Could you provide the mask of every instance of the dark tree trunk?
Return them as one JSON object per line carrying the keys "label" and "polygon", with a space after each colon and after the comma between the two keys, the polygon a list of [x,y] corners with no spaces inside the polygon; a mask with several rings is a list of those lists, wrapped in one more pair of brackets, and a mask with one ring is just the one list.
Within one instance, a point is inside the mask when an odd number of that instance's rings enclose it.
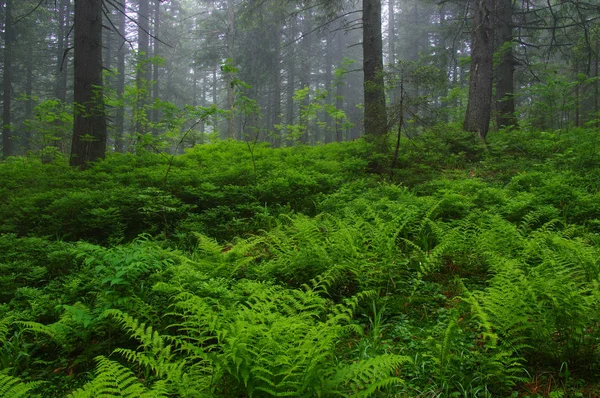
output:
{"label": "dark tree trunk", "polygon": [[[230,139],[234,139],[236,130],[235,119],[235,94],[233,84],[234,73],[230,72],[225,73],[226,83],[227,109],[229,112],[227,119],[227,137]],[[235,12],[233,0],[227,0],[227,57],[232,67],[234,64],[234,46],[235,24]]]}
{"label": "dark tree trunk", "polygon": [[496,99],[497,121],[498,127],[504,127],[516,124],[514,94],[514,72],[515,60],[513,54],[513,11],[512,0],[498,0],[496,29],[500,53],[500,61],[496,69]]}
{"label": "dark tree trunk", "polygon": [[[275,126],[281,125],[281,113],[282,87],[281,64],[282,60],[281,41],[282,35],[283,33],[281,27],[277,31],[276,35],[277,35],[275,42],[275,56],[274,85],[274,91],[272,100],[273,106],[273,120],[272,125],[268,128],[275,130]],[[273,137],[272,142],[275,147],[281,146],[281,138],[278,134]]]}
{"label": "dark tree trunk", "polygon": [[595,122],[596,127],[600,127],[600,80],[599,67],[600,61],[599,63],[600,55],[600,38],[597,37],[595,44],[595,53],[594,76],[596,77],[596,81],[594,83],[594,114],[593,118],[597,121]]}
{"label": "dark tree trunk", "polygon": [[364,127],[366,136],[370,139],[377,141],[378,150],[385,150],[385,139],[387,132],[387,115],[385,98],[383,68],[381,21],[381,0],[363,0],[363,58],[364,80]]}
{"label": "dark tree trunk", "polygon": [[395,42],[396,38],[395,29],[395,0],[388,0],[388,16],[389,20],[388,25],[388,50],[389,64],[393,66],[396,62],[395,55]]}
{"label": "dark tree trunk", "polygon": [[[125,41],[122,41],[119,47],[117,55],[117,70],[118,74],[117,79],[116,94],[119,99],[123,98],[125,87],[125,57],[127,49]],[[115,151],[121,153],[125,152],[124,137],[124,130],[125,110],[123,105],[117,107],[115,118],[115,129],[116,133],[115,144]],[[117,24],[119,32],[119,37],[125,37],[126,31],[125,20],[126,0],[121,0],[119,8],[117,11]]]}
{"label": "dark tree trunk", "polygon": [[159,110],[156,104],[159,98],[159,74],[160,68],[159,64],[156,60],[160,55],[160,44],[157,38],[159,37],[160,21],[160,0],[155,0],[154,21],[154,31],[153,29],[154,43],[153,54],[155,61],[152,66],[152,78],[153,82],[152,89],[152,97],[154,104],[152,111],[152,122],[157,123],[160,117]]}
{"label": "dark tree trunk", "polygon": [[3,154],[4,158],[14,155],[14,148],[11,127],[11,105],[12,63],[12,54],[14,39],[13,16],[12,18],[13,5],[12,0],[6,0],[5,5],[5,20],[4,24],[5,34],[4,62],[3,69],[3,137],[2,141],[3,145]]}
{"label": "dark tree trunk", "polygon": [[102,88],[102,28],[103,24],[102,11],[102,0],[75,0],[75,49],[74,53],[75,61],[74,95],[75,107],[74,129],[70,165],[82,168],[87,168],[90,162],[104,158],[106,150],[106,124]]}
{"label": "dark tree trunk", "polygon": [[[308,91],[302,102],[301,106],[305,108],[309,106],[310,102],[311,66],[312,52],[312,41],[313,35],[310,33],[312,29],[312,16],[310,10],[305,16],[301,27],[303,36],[301,46],[302,53],[301,56],[300,84],[302,89],[308,89]],[[301,124],[306,127],[300,141],[304,144],[308,144],[311,136],[308,125],[309,121],[306,113],[301,113]]]}
{"label": "dark tree trunk", "polygon": [[[346,85],[344,80],[345,76],[336,76],[335,82],[336,90],[336,95],[335,106],[337,110],[344,110],[344,101],[345,91]],[[338,32],[336,43],[335,56],[335,62],[338,67],[342,67],[343,60],[343,56],[345,44],[344,35]],[[339,142],[343,141],[343,131],[336,121],[334,129],[335,131],[335,140]]]}
{"label": "dark tree trunk", "polygon": [[139,0],[138,17],[138,59],[136,80],[137,96],[137,100],[135,113],[136,125],[135,131],[139,134],[143,134],[147,132],[148,122],[148,116],[146,107],[149,95],[148,86],[150,79],[149,50],[149,0]]}
{"label": "dark tree trunk", "polygon": [[[217,86],[218,88],[217,70],[218,72],[219,64],[215,63],[212,73],[212,90],[211,94],[212,98],[212,102],[213,106],[217,107],[218,105]],[[217,130],[218,130],[218,122],[219,120],[217,115],[215,114],[213,118],[213,132]],[[219,135],[222,137],[222,134]]]}
{"label": "dark tree trunk", "polygon": [[[286,125],[294,125],[295,108],[294,104],[295,84],[295,67],[296,63],[295,50],[295,43],[288,46],[288,53],[286,57],[287,63],[287,74],[286,97]],[[290,32],[288,37],[288,41],[293,41],[297,33],[297,26],[296,15],[292,15],[290,23]]]}
{"label": "dark tree trunk", "polygon": [[68,30],[67,28],[70,11],[70,0],[60,0],[58,4],[58,35],[57,58],[56,81],[55,94],[56,98],[63,102],[66,102],[67,84],[67,74],[68,58],[65,53],[65,52],[69,45],[67,34]]}
{"label": "dark tree trunk", "polygon": [[[327,105],[331,105],[332,91],[333,67],[333,42],[334,36],[332,32],[328,30],[326,38],[325,72],[325,89],[328,93],[326,100]],[[324,138],[324,142],[328,143],[333,142],[333,125],[335,122],[331,116],[327,113],[325,116]]]}
{"label": "dark tree trunk", "polygon": [[472,0],[473,7],[473,19],[471,60],[469,93],[466,113],[463,127],[465,131],[478,133],[480,137],[484,140],[490,128],[493,71],[493,31],[491,15],[494,9],[494,0]]}
{"label": "dark tree trunk", "polygon": [[[25,89],[26,93],[25,112],[25,119],[27,120],[31,119],[33,111],[33,62],[27,62],[26,67],[26,85]],[[30,150],[31,133],[30,129],[26,129],[23,142],[23,148],[26,152]],[[29,60],[33,60],[33,48],[31,45],[28,49],[28,56]]]}

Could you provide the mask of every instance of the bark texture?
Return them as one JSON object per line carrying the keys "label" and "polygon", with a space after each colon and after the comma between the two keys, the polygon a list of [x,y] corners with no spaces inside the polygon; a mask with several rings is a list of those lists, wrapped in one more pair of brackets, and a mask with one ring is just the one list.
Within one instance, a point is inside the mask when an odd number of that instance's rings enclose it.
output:
{"label": "bark texture", "polygon": [[3,135],[2,133],[3,154],[4,158],[14,155],[14,145],[11,128],[11,104],[12,62],[12,54],[14,39],[13,16],[12,18],[13,4],[13,0],[6,0],[5,5],[5,20],[4,24],[5,34],[5,40],[3,74]]}
{"label": "bark texture", "polygon": [[387,116],[385,98],[383,68],[381,10],[381,0],[363,0],[363,61],[364,83],[364,124],[365,134],[372,139],[378,140],[382,146],[387,132]]}
{"label": "bark texture", "polygon": [[496,25],[496,31],[498,39],[498,49],[500,57],[500,61],[496,69],[496,99],[497,123],[498,127],[506,127],[516,124],[515,112],[514,89],[514,76],[515,60],[513,54],[513,9],[512,0],[497,0],[498,3]]}
{"label": "bark texture", "polygon": [[484,140],[489,130],[491,114],[491,108],[493,77],[493,33],[492,12],[494,8],[494,0],[472,0],[473,12],[472,25],[472,41],[468,104],[463,125],[465,131],[478,133]]}
{"label": "bark texture", "polygon": [[107,135],[105,114],[102,89],[102,0],[76,0],[75,5],[75,11],[74,86],[75,113],[73,138],[70,165],[82,168],[87,168],[90,162],[104,158],[106,150],[106,141]]}

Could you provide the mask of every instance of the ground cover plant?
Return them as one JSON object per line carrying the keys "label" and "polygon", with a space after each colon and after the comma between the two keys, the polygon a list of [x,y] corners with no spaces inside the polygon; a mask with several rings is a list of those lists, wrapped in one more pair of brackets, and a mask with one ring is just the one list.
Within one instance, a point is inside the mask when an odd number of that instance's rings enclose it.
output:
{"label": "ground cover plant", "polygon": [[598,396],[600,392],[600,292],[599,288],[600,178],[594,131],[538,132],[515,130],[490,133],[487,150],[477,139],[445,125],[403,142],[393,171],[382,157],[385,173],[373,173],[369,144],[363,141],[275,149],[259,143],[251,152],[245,143],[228,141],[199,145],[176,157],[145,150],[135,154],[113,154],[84,171],[71,169],[59,159],[52,163],[16,156],[0,164],[0,397],[180,396],[185,397],[395,397]]}

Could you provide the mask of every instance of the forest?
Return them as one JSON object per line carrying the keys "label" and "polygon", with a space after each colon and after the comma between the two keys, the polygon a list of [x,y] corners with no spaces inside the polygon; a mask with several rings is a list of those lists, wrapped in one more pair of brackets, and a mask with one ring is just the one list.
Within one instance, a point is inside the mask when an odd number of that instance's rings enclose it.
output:
{"label": "forest", "polygon": [[0,0],[0,71],[3,81],[0,174],[0,398],[37,397],[582,397],[600,397],[600,2],[589,0]]}

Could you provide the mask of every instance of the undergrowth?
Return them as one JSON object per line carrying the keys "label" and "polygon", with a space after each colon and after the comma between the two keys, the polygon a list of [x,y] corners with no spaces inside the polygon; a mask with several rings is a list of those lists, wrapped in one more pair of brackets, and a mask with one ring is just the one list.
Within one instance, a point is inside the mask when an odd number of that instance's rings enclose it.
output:
{"label": "undergrowth", "polygon": [[32,158],[13,158],[0,164],[0,288],[0,397],[180,396],[185,397],[395,397],[598,396],[600,371],[599,214],[597,156],[592,131],[551,132],[507,131],[491,134],[486,151],[474,137],[441,127],[404,141],[396,169],[382,176],[369,173],[368,146],[363,142],[277,149],[257,145],[252,155],[242,143],[224,142],[196,147],[174,158],[149,152],[111,156],[82,173],[59,163],[44,164]]}

